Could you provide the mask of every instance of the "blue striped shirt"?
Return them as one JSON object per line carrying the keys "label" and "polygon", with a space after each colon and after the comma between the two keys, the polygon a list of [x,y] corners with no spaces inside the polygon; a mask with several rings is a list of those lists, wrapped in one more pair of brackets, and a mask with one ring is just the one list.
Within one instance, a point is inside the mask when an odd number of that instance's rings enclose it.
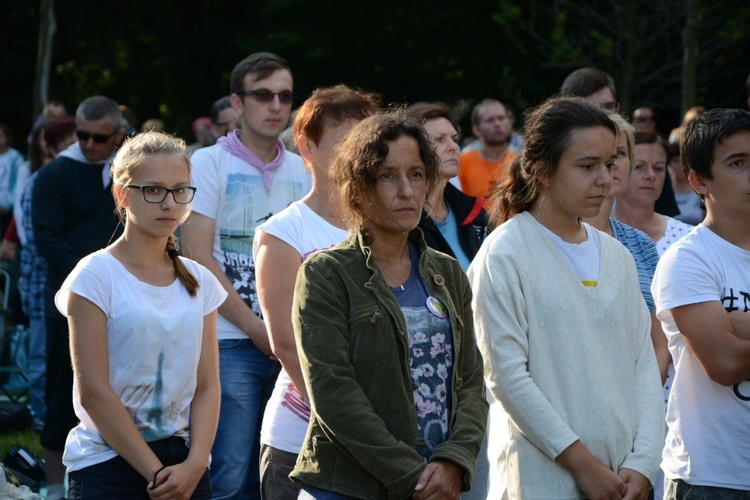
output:
{"label": "blue striped shirt", "polygon": [[654,274],[659,258],[656,246],[652,239],[643,232],[619,221],[613,218],[609,218],[613,231],[614,237],[630,251],[634,258],[637,270],[641,292],[651,313],[655,306],[652,294],[650,289]]}

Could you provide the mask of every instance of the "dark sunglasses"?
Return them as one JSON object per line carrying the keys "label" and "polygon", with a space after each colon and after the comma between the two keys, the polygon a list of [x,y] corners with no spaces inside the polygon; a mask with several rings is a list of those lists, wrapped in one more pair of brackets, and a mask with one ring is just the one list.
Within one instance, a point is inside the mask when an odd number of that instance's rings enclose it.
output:
{"label": "dark sunglasses", "polygon": [[272,101],[277,95],[281,104],[291,104],[294,99],[294,93],[291,91],[284,91],[276,93],[266,89],[259,89],[257,90],[236,92],[239,96],[253,96],[257,102],[268,103]]}
{"label": "dark sunglasses", "polygon": [[102,144],[105,143],[119,131],[119,129],[117,129],[110,134],[91,134],[83,130],[76,130],[76,135],[78,139],[85,142],[91,139],[96,143]]}

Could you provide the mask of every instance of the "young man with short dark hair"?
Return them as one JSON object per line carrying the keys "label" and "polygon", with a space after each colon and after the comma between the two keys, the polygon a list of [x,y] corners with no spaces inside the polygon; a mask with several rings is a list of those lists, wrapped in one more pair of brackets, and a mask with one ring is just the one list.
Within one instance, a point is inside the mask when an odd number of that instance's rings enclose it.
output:
{"label": "young man with short dark hair", "polygon": [[657,313],[667,336],[676,371],[667,409],[668,430],[662,465],[665,475],[665,498],[719,498],[734,499],[747,498],[750,493],[750,455],[746,446],[750,439],[750,302],[750,112],[737,109],[718,109],[703,113],[686,125],[681,141],[681,153],[683,169],[693,188],[704,201],[707,211],[704,221],[666,251],[658,264],[652,287]]}
{"label": "young man with short dark hair", "polygon": [[616,90],[614,81],[610,75],[600,69],[589,67],[585,67],[574,71],[566,77],[561,86],[560,93],[563,96],[576,96],[595,103],[604,109],[609,113],[618,113],[620,108],[617,98]]}
{"label": "young man with short dark hair", "polygon": [[311,178],[305,171],[300,156],[286,151],[278,137],[289,121],[293,97],[293,81],[288,63],[279,56],[269,53],[255,53],[238,63],[231,76],[231,105],[239,117],[241,127],[220,138],[215,145],[197,150],[191,158],[196,193],[191,214],[180,230],[186,252],[214,273],[230,295],[219,309],[218,330],[222,400],[217,434],[212,453],[211,478],[214,491],[213,499],[260,498],[259,465],[259,429],[264,409],[281,367],[272,354],[266,327],[261,319],[255,280],[256,271],[252,251],[255,228],[271,216],[307,194],[312,184]]}

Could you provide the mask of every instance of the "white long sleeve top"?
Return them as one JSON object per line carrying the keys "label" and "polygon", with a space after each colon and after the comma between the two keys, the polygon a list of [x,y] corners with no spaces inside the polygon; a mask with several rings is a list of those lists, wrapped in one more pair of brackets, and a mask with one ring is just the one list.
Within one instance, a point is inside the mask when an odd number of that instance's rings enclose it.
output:
{"label": "white long sleeve top", "polygon": [[474,297],[473,304],[478,344],[484,357],[486,385],[502,409],[493,413],[490,436],[499,436],[501,450],[494,476],[500,483],[498,490],[512,498],[583,498],[572,475],[553,459],[579,439],[595,457],[614,472],[624,467],[641,473],[653,483],[658,470],[663,442],[664,415],[659,374],[650,334],[650,316],[639,289],[637,274],[632,256],[618,241],[601,232],[600,276],[595,290],[588,289],[580,282],[540,223],[529,213],[521,213],[495,230],[484,243],[469,270]]}

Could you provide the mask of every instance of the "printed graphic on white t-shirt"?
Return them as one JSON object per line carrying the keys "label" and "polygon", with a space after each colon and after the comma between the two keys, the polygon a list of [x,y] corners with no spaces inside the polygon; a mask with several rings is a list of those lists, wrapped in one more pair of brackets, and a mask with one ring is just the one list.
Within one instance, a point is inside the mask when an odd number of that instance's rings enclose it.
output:
{"label": "printed graphic on white t-shirt", "polygon": [[[192,206],[193,212],[215,219],[215,229],[213,251],[213,258],[224,267],[225,273],[240,296],[256,315],[261,315],[255,282],[255,267],[252,255],[253,242],[255,229],[268,219],[308,193],[312,184],[311,178],[304,168],[298,155],[287,152],[284,162],[272,175],[272,186],[270,190],[266,188],[259,170],[228,152],[219,145],[198,149],[192,157],[194,183],[198,189]],[[243,331],[220,315],[217,322],[217,335],[219,340],[248,338]]]}
{"label": "printed graphic on white t-shirt", "polygon": [[[227,177],[225,204],[218,221],[221,247],[224,258],[223,262],[226,274],[243,300],[260,318],[261,312],[258,302],[255,281],[255,266],[252,256],[253,240],[256,227],[272,217],[275,203],[269,203],[269,196],[258,195],[266,190],[261,176],[235,173]],[[274,185],[275,195],[282,199],[292,200],[300,194],[299,186],[291,181],[279,180]]]}

